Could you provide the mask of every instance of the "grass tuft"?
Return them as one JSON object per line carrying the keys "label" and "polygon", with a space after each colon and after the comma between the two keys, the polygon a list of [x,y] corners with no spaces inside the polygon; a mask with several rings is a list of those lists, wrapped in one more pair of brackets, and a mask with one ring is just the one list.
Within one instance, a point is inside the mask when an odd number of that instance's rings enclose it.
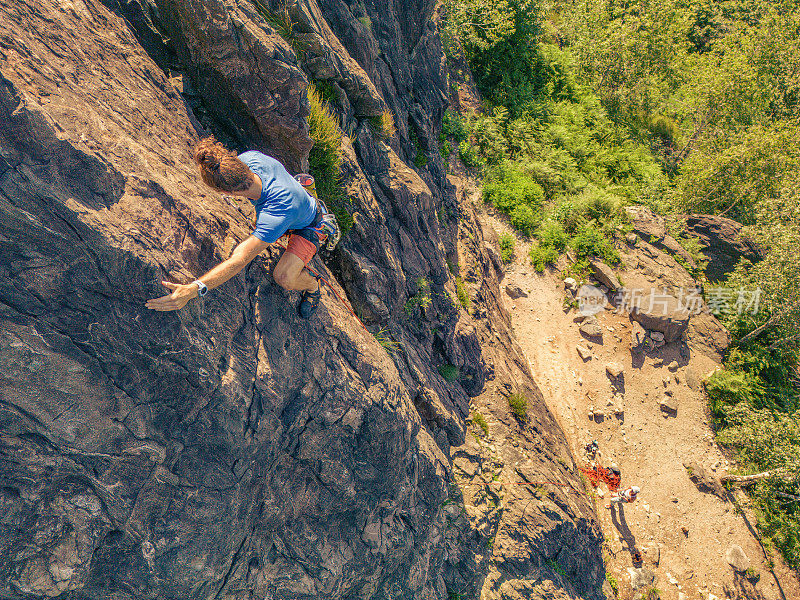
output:
{"label": "grass tuft", "polygon": [[455,281],[456,285],[456,292],[458,300],[462,307],[468,312],[470,312],[472,307],[472,302],[466,285],[461,277],[456,277]]}
{"label": "grass tuft", "polygon": [[382,140],[387,140],[393,138],[396,133],[396,129],[394,121],[394,117],[391,111],[387,109],[379,116],[373,116],[366,118],[374,134]]}
{"label": "grass tuft", "polygon": [[450,364],[445,364],[438,367],[438,371],[445,381],[453,382],[459,379],[460,375],[460,370],[457,366]]}
{"label": "grass tuft", "polygon": [[484,433],[487,437],[489,434],[489,428],[488,424],[483,415],[479,411],[475,411],[473,415],[473,420],[480,428]]}
{"label": "grass tuft", "polygon": [[398,350],[400,346],[399,342],[394,341],[390,336],[390,331],[385,327],[373,334],[378,343],[390,354],[394,354]]}
{"label": "grass tuft", "polygon": [[309,131],[314,144],[309,155],[309,171],[314,178],[317,193],[335,215],[344,234],[353,226],[353,219],[346,207],[352,203],[341,185],[341,151],[342,133],[328,105],[314,85],[310,85],[308,89],[309,111]]}
{"label": "grass tuft", "polygon": [[522,393],[511,393],[507,399],[510,407],[514,415],[521,421],[527,421],[527,410],[528,406],[527,399]]}

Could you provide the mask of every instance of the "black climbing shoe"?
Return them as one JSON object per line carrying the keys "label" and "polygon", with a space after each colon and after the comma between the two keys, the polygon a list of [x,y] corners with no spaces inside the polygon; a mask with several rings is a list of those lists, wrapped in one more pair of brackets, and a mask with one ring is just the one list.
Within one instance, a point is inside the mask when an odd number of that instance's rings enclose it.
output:
{"label": "black climbing shoe", "polygon": [[298,307],[298,313],[301,318],[308,319],[311,317],[316,310],[320,300],[321,292],[319,288],[316,291],[312,292],[307,291],[303,292]]}

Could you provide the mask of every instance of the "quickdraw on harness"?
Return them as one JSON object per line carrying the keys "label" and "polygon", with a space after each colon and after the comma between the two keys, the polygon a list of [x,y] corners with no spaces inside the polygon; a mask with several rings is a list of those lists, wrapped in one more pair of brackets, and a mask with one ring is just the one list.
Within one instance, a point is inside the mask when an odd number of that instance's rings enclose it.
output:
{"label": "quickdraw on harness", "polygon": [[579,467],[579,469],[589,480],[593,487],[597,487],[600,481],[606,484],[610,492],[616,492],[619,488],[621,481],[621,477],[619,471],[611,467],[608,468],[598,465],[592,468],[587,468]]}

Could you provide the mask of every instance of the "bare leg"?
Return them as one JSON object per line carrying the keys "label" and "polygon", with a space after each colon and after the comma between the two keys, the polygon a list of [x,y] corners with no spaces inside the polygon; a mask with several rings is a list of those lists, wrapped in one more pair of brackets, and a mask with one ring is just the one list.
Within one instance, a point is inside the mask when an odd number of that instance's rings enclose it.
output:
{"label": "bare leg", "polygon": [[273,272],[273,276],[276,282],[282,287],[287,290],[308,291],[316,291],[319,286],[317,279],[310,274],[305,268],[303,261],[296,255],[284,252],[277,264]]}

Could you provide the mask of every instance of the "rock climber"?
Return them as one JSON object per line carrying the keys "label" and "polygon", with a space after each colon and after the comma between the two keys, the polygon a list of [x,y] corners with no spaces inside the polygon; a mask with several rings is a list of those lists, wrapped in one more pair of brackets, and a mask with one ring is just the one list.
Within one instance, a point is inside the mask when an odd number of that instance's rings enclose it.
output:
{"label": "rock climber", "polygon": [[183,284],[162,281],[162,285],[171,290],[170,294],[146,301],[146,307],[158,311],[180,310],[188,301],[220,286],[238,273],[269,245],[289,231],[288,245],[273,271],[273,279],[286,290],[296,290],[302,293],[297,313],[303,318],[310,318],[317,308],[320,298],[319,280],[305,268],[326,239],[322,225],[327,212],[324,205],[307,192],[299,182],[291,176],[279,161],[260,152],[250,150],[237,156],[212,137],[199,140],[194,149],[194,161],[198,165],[202,180],[214,190],[249,200],[254,205],[256,216],[254,233],[235,248],[230,257],[191,283]]}
{"label": "rock climber", "polygon": [[640,492],[640,488],[637,486],[633,486],[619,492],[614,496],[610,498],[606,508],[611,508],[612,504],[621,503],[633,503],[637,498],[638,493]]}

